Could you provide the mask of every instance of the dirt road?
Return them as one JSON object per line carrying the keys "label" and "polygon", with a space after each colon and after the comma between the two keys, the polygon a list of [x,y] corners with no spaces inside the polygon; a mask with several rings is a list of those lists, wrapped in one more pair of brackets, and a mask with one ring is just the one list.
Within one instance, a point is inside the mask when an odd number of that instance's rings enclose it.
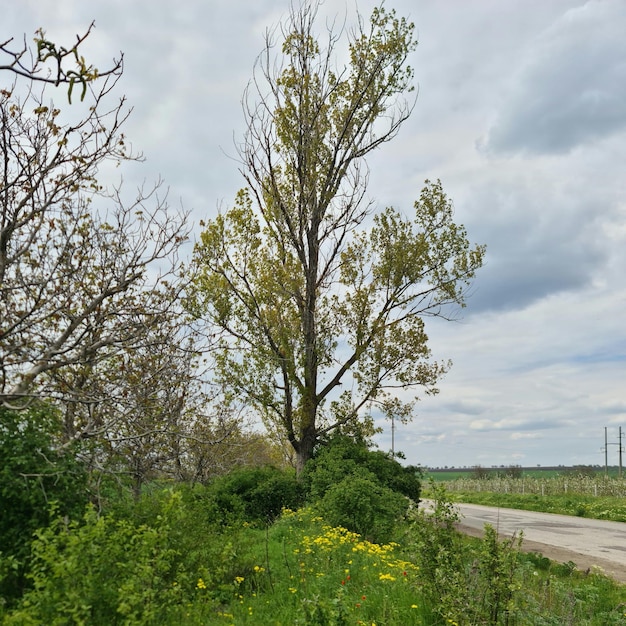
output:
{"label": "dirt road", "polygon": [[589,519],[577,517],[468,504],[457,504],[462,519],[459,529],[468,534],[476,536],[481,535],[485,524],[490,524],[496,529],[501,537],[509,537],[523,530],[523,550],[539,552],[549,559],[561,562],[573,561],[579,570],[586,570],[592,567],[599,567],[608,575],[626,585],[626,523]]}

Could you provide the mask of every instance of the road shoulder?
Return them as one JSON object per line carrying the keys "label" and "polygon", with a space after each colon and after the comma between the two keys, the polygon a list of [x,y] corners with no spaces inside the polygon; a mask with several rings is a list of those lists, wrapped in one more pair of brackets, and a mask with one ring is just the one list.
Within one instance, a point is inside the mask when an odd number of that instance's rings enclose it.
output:
{"label": "road shoulder", "polygon": [[[599,568],[606,575],[614,579],[621,584],[626,584],[626,567],[600,558],[596,558],[573,551],[537,542],[529,541],[523,539],[521,547],[524,552],[536,552],[553,561],[563,563],[572,562],[576,564],[577,569],[584,572],[588,572],[594,568]],[[483,531],[461,524],[457,524],[457,530],[469,536],[479,537],[483,537]],[[501,539],[511,538],[501,534]]]}

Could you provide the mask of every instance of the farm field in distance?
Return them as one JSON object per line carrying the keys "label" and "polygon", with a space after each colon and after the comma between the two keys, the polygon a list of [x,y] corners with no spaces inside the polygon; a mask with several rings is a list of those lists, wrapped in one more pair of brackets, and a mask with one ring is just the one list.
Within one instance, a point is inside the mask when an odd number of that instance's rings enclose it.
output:
{"label": "farm field in distance", "polygon": [[[557,466],[525,467],[510,465],[512,466],[494,466],[486,467],[480,466],[457,468],[453,467],[439,468],[425,468],[426,476],[437,482],[444,482],[462,478],[471,478],[481,473],[485,478],[505,475],[539,479],[549,479],[567,475],[575,475],[596,476],[600,478],[605,477],[605,467],[600,465],[590,466]],[[610,479],[619,477],[619,466],[609,466],[606,473]]]}
{"label": "farm field in distance", "polygon": [[452,502],[478,504],[616,521],[626,523],[626,480],[618,467],[610,467],[606,473],[604,467],[589,466],[567,467],[524,468],[517,466],[500,468],[449,468],[430,470],[425,474],[431,485],[430,491],[442,487]]}

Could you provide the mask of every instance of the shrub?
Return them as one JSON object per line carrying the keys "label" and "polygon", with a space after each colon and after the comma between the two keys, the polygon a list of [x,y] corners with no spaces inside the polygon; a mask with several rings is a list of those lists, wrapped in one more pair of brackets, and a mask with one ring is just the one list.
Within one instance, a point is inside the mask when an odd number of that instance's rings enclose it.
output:
{"label": "shrub", "polygon": [[224,523],[229,523],[239,520],[253,522],[271,523],[279,516],[283,508],[298,508],[303,502],[303,489],[293,472],[278,469],[271,466],[263,467],[246,467],[234,470],[227,474],[216,479],[206,488],[206,503],[213,516]]}
{"label": "shrub", "polygon": [[509,467],[498,469],[497,476],[502,478],[521,479],[523,476],[523,468],[519,465],[510,465]]}
{"label": "shrub", "polygon": [[483,541],[468,541],[455,528],[460,519],[459,511],[449,501],[444,487],[433,483],[430,490],[435,505],[429,510],[420,509],[415,516],[415,522],[404,543],[414,548],[415,562],[420,568],[423,595],[432,620],[438,623],[463,624],[477,624],[494,625],[516,623],[512,619],[515,608],[515,594],[519,589],[521,536],[500,541],[493,526],[485,525]]}
{"label": "shrub", "polygon": [[422,469],[414,466],[405,467],[385,452],[369,450],[364,441],[341,435],[336,435],[318,447],[314,456],[306,465],[301,477],[311,500],[320,499],[333,485],[337,485],[346,477],[364,471],[369,472],[379,484],[418,502],[420,498]]}
{"label": "shrub", "polygon": [[86,514],[83,525],[73,522],[67,524],[60,518],[54,521],[49,528],[39,532],[37,541],[33,542],[33,561],[30,575],[35,589],[25,595],[20,609],[13,617],[16,623],[28,616],[34,623],[57,624],[122,624],[124,616],[132,617],[135,623],[145,623],[144,617],[155,611],[164,594],[172,587],[173,576],[171,564],[173,554],[164,544],[164,528],[137,527],[125,520],[116,521],[108,517],[98,517],[92,509]]}
{"label": "shrub", "polygon": [[358,472],[345,478],[328,489],[316,507],[326,522],[332,526],[340,526],[361,535],[371,541],[382,543],[390,541],[396,524],[408,507],[408,500],[400,494],[380,484],[374,475],[364,470]]}
{"label": "shrub", "polygon": [[60,449],[57,444],[61,428],[60,413],[53,407],[42,403],[23,411],[15,411],[0,407],[0,551],[6,560],[13,556],[11,567],[0,574],[0,594],[10,602],[21,595],[25,584],[24,563],[29,554],[33,533],[39,528],[45,527],[51,522],[50,509],[53,502],[58,515],[81,516],[88,499],[86,470],[76,458],[72,448]]}
{"label": "shrub", "polygon": [[99,516],[93,508],[89,508],[81,521],[70,521],[56,517],[48,528],[38,531],[32,546],[32,564],[28,575],[34,588],[26,592],[17,608],[5,615],[3,625],[45,624],[52,626],[88,624],[96,626],[136,625],[153,626],[183,623],[191,605],[196,601],[194,608],[195,623],[209,623],[225,587],[232,596],[232,582],[236,553],[230,541],[237,542],[237,536],[226,538],[213,532],[210,526],[200,524],[179,492],[163,491],[158,499],[160,511],[151,525],[137,523],[131,519],[119,519],[109,515]]}
{"label": "shrub", "polygon": [[472,467],[471,478],[477,480],[485,480],[491,477],[494,474],[490,470],[479,465]]}

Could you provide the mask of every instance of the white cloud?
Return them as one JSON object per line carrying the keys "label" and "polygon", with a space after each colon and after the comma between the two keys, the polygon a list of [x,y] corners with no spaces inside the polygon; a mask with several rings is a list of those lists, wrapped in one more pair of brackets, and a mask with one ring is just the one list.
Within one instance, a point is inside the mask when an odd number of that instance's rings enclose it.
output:
{"label": "white cloud", "polygon": [[522,440],[535,439],[539,438],[539,434],[535,432],[515,432],[511,434],[511,440]]}

